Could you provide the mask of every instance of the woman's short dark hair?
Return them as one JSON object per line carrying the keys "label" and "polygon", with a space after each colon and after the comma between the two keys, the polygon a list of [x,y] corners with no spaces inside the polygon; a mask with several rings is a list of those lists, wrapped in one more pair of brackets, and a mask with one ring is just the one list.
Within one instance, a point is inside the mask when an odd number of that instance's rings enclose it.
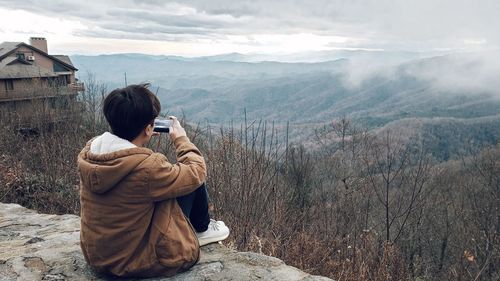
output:
{"label": "woman's short dark hair", "polygon": [[103,110],[105,117],[109,124],[113,133],[121,138],[131,141],[137,137],[148,124],[153,124],[155,118],[159,115],[161,108],[159,100],[148,88],[149,84],[140,84],[138,85],[131,85],[124,88],[113,90],[105,99],[103,105]]}

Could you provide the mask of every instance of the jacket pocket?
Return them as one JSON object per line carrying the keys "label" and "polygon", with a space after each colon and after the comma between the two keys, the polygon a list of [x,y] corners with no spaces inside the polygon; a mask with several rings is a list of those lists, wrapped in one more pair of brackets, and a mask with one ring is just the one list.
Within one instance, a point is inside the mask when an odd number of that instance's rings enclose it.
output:
{"label": "jacket pocket", "polygon": [[[156,251],[158,259],[162,265],[170,267],[187,268],[196,263],[199,257],[199,248],[197,243],[197,239],[195,235],[177,203],[175,199],[169,202],[169,218],[164,219],[169,222],[163,227],[158,229],[160,233],[156,245]],[[158,228],[161,225],[155,224]]]}

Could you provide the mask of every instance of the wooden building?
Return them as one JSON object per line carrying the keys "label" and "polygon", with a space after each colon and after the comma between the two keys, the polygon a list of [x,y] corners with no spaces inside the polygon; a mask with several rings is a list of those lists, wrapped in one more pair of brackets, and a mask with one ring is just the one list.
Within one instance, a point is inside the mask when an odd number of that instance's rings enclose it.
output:
{"label": "wooden building", "polygon": [[73,65],[69,57],[64,55],[52,55],[48,53],[46,38],[32,37],[29,44],[21,42],[5,42],[0,44],[0,116],[4,122],[21,127],[36,127],[42,124],[57,122],[68,118],[78,106],[77,97],[79,92],[84,90],[84,83],[79,83],[75,76],[77,69]]}

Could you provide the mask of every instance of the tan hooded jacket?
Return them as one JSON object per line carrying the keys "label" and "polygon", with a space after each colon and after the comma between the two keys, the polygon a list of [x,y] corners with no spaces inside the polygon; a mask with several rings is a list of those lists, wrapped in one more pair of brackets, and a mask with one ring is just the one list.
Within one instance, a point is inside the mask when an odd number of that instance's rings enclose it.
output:
{"label": "tan hooded jacket", "polygon": [[[80,178],[81,226],[81,246],[85,259],[96,271],[121,276],[150,277],[155,276],[170,276],[180,271],[187,270],[199,260],[199,244],[193,229],[178,205],[175,198],[192,192],[204,182],[206,177],[206,168],[203,156],[187,137],[181,136],[174,141],[177,157],[177,164],[170,164],[163,154],[155,153],[147,148],[126,146],[122,149],[107,153],[93,153],[90,148],[93,140],[89,141],[78,156],[78,167]],[[104,133],[118,138],[110,133]]]}

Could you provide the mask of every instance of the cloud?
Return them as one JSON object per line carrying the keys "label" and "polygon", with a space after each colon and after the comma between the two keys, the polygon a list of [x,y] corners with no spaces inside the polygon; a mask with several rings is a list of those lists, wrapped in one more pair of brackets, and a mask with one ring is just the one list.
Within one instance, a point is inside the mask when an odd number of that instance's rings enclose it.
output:
{"label": "cloud", "polygon": [[385,83],[393,81],[420,81],[419,85],[426,85],[428,92],[443,95],[489,95],[496,98],[500,98],[500,49],[492,51],[456,53],[412,60],[407,60],[399,56],[388,57],[383,54],[353,57],[344,63],[342,71],[342,81],[345,87],[352,89],[361,89],[365,86],[372,85],[373,81],[381,81]]}
{"label": "cloud", "polygon": [[281,35],[308,34],[324,38],[345,38],[347,43],[337,40],[330,41],[320,47],[340,47],[422,51],[441,49],[466,50],[470,49],[499,47],[500,43],[500,33],[496,30],[500,23],[500,1],[492,0],[408,0],[404,1],[384,0],[292,0],[288,1],[246,0],[239,1],[227,0],[187,0],[178,2],[155,0],[131,0],[115,1],[27,0],[23,1],[7,0],[0,0],[0,7],[28,11],[38,15],[59,18],[80,23],[86,27],[73,30],[73,35],[83,37],[146,40],[193,42],[197,38],[216,41],[224,40],[229,41],[231,37],[248,37],[247,43],[241,42],[237,44],[251,46],[256,35]]}
{"label": "cloud", "polygon": [[444,92],[467,94],[469,93],[488,94],[493,94],[500,98],[500,81],[499,77],[500,71],[500,51],[496,51],[454,54],[425,60],[418,64],[412,64],[404,70],[406,74],[431,83],[435,88]]}

